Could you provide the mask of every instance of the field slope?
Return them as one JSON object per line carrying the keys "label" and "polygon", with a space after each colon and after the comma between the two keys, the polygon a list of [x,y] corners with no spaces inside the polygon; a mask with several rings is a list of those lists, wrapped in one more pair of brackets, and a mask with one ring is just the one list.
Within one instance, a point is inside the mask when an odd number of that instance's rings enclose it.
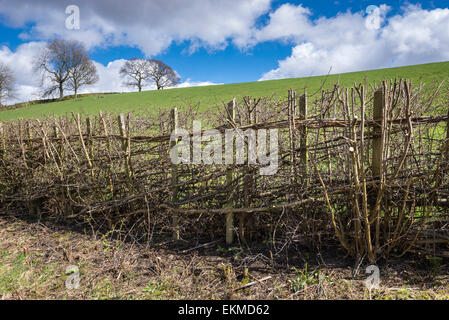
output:
{"label": "field slope", "polygon": [[449,62],[427,64],[340,74],[336,75],[286,79],[199,87],[182,88],[159,91],[151,91],[127,93],[88,95],[75,100],[71,99],[62,101],[47,103],[39,103],[0,112],[0,120],[6,121],[21,118],[41,118],[53,115],[61,115],[72,112],[84,114],[97,114],[100,110],[113,113],[138,111],[155,112],[160,108],[169,108],[176,106],[199,105],[201,109],[215,108],[223,102],[230,100],[234,97],[239,98],[246,96],[258,97],[265,96],[285,96],[288,89],[292,88],[300,92],[306,89],[310,95],[322,89],[330,88],[337,82],[344,86],[351,86],[355,83],[365,82],[371,83],[385,79],[407,78],[415,82],[432,83],[445,79],[449,77]]}

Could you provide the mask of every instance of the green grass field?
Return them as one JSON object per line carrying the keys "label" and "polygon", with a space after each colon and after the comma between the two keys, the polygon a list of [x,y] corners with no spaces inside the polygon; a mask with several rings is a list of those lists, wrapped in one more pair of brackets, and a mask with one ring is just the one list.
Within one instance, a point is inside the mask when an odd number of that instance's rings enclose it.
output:
{"label": "green grass field", "polygon": [[336,75],[253,82],[189,88],[169,89],[161,91],[151,91],[115,94],[104,94],[83,96],[75,100],[71,99],[63,101],[47,103],[39,103],[0,112],[0,120],[6,121],[21,118],[41,118],[53,115],[61,115],[72,112],[84,114],[97,114],[100,110],[114,113],[140,111],[157,112],[159,108],[170,108],[174,106],[179,107],[200,104],[200,110],[215,108],[223,102],[229,101],[234,97],[239,98],[246,96],[258,97],[267,96],[286,96],[288,89],[292,88],[300,92],[306,90],[311,95],[322,88],[327,89],[332,87],[337,82],[344,86],[351,86],[355,83],[371,83],[385,79],[406,78],[415,82],[432,83],[445,79],[449,77],[449,62],[428,64],[377,70],[348,73]]}

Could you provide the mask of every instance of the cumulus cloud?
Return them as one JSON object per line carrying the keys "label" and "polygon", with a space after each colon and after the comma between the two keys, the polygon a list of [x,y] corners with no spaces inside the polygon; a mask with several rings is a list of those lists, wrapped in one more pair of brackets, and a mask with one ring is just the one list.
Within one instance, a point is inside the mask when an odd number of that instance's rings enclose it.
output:
{"label": "cumulus cloud", "polygon": [[197,86],[202,86],[219,85],[224,83],[216,83],[209,81],[193,81],[190,79],[186,79],[185,81],[177,85],[176,88],[194,87]]}
{"label": "cumulus cloud", "polygon": [[99,1],[85,0],[77,0],[76,4],[80,10],[80,30],[69,30],[65,28],[65,21],[67,17],[65,10],[67,5],[72,4],[66,1],[50,0],[41,0],[38,4],[33,0],[0,0],[0,12],[5,18],[6,23],[14,27],[24,27],[32,23],[32,27],[23,32],[22,39],[31,40],[47,40],[56,36],[62,36],[66,38],[82,40],[88,47],[116,45],[127,45],[139,47],[148,57],[159,54],[173,42],[191,41],[192,49],[202,46],[214,49],[226,47],[228,39],[239,38],[247,38],[251,29],[257,18],[269,11],[271,0],[190,0],[187,6],[185,0],[128,0],[124,2],[120,0]]}
{"label": "cumulus cloud", "polygon": [[110,62],[105,66],[102,64],[94,61],[99,77],[99,81],[93,85],[83,88],[82,93],[102,92],[127,92],[134,91],[135,89],[123,85],[121,77],[119,75],[119,71],[126,61],[125,59],[121,59]]}
{"label": "cumulus cloud", "polygon": [[293,42],[292,54],[284,60],[279,61],[277,68],[263,74],[260,80],[319,75],[329,73],[338,73],[449,60],[449,9],[424,10],[418,6],[407,6],[402,13],[386,18],[386,14],[390,8],[384,4],[368,16],[361,12],[352,13],[348,12],[329,18],[311,19],[309,10],[300,6],[285,4],[269,15],[270,19],[266,26],[254,31],[250,43],[282,39]]}
{"label": "cumulus cloud", "polygon": [[[418,6],[409,5],[394,15],[388,16],[390,9],[387,5],[371,8],[365,12],[342,12],[333,17],[313,18],[311,10],[303,5],[283,4],[274,10],[270,9],[272,0],[190,0],[187,6],[184,0],[128,0],[125,5],[122,0],[97,1],[77,0],[80,11],[80,30],[69,30],[65,28],[66,8],[71,1],[43,0],[36,4],[34,0],[0,0],[0,15],[4,24],[24,30],[20,36],[25,42],[13,52],[8,47],[0,47],[0,62],[6,63],[15,71],[18,82],[19,101],[36,98],[39,92],[36,81],[32,76],[32,59],[45,41],[56,36],[83,41],[88,48],[120,45],[140,48],[147,57],[163,53],[173,42],[180,43],[188,40],[190,47],[187,51],[191,53],[202,47],[218,50],[225,48],[231,42],[242,50],[248,50],[260,43],[272,41],[282,41],[292,46],[291,55],[278,62],[277,68],[265,72],[259,80],[318,75],[354,71],[449,60],[449,9],[425,10]],[[125,60],[115,60],[106,65],[95,62],[101,80],[93,86],[84,88],[84,92],[122,92],[134,90],[123,86],[118,72]],[[202,82],[188,79],[176,87],[213,84],[207,81]],[[267,23],[258,27],[258,19],[267,14]]]}
{"label": "cumulus cloud", "polygon": [[39,81],[33,76],[33,62],[35,57],[45,44],[41,42],[30,42],[19,46],[15,52],[11,51],[7,46],[0,47],[0,63],[2,63],[9,66],[13,72],[16,82],[16,86],[15,99],[8,102],[25,101],[38,98],[40,92],[38,86]]}

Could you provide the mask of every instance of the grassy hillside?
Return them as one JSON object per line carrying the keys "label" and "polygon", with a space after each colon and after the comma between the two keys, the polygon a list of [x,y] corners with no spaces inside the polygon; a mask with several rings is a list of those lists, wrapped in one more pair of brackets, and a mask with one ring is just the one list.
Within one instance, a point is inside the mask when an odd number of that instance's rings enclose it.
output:
{"label": "grassy hillside", "polygon": [[156,113],[159,108],[169,108],[175,106],[193,105],[199,103],[201,109],[213,108],[225,101],[229,101],[234,97],[251,96],[255,97],[268,96],[285,96],[290,87],[300,92],[306,89],[309,94],[314,93],[322,87],[327,88],[332,87],[337,81],[344,86],[350,86],[357,82],[366,82],[370,83],[384,79],[407,78],[417,82],[429,83],[442,80],[449,77],[449,62],[442,62],[422,65],[348,73],[337,75],[287,79],[211,86],[171,89],[160,91],[149,91],[138,93],[131,93],[90,95],[84,96],[76,100],[70,100],[30,105],[0,112],[0,120],[8,120],[22,118],[40,118],[54,114],[59,115],[72,112],[87,114],[96,114],[101,110],[111,112],[123,112],[143,110]]}

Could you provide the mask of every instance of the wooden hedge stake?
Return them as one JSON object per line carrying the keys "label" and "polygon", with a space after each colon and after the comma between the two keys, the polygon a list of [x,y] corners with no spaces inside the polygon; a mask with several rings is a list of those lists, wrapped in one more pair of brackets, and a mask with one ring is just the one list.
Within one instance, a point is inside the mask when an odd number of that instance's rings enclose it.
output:
{"label": "wooden hedge stake", "polygon": [[[448,116],[446,124],[446,135],[447,143],[449,143],[449,111],[448,109],[448,113],[447,117]],[[447,148],[446,150],[446,156],[448,156],[449,155],[449,151]]]}
{"label": "wooden hedge stake", "polygon": [[[300,161],[303,171],[303,183],[307,185],[307,179],[308,171],[307,173],[308,163],[308,152],[307,145],[308,141],[307,136],[308,134],[306,126],[302,126],[300,130]],[[307,94],[305,93],[299,98],[299,120],[307,120]]]}
{"label": "wooden hedge stake", "polygon": [[76,120],[79,134],[81,145],[83,149],[84,153],[88,163],[88,165],[92,173],[93,166],[84,140],[82,131],[81,126],[80,116],[78,113],[76,116]]}
{"label": "wooden hedge stake", "polygon": [[2,122],[0,122],[0,140],[1,138],[0,145],[0,159],[3,160],[5,159],[6,149],[6,142],[4,134],[4,126]]}
{"label": "wooden hedge stake", "polygon": [[[244,206],[248,208],[251,206],[251,195],[256,185],[256,180],[250,162],[250,153],[255,153],[254,156],[257,157],[257,140],[256,138],[255,150],[250,150],[248,147],[247,158],[246,156],[247,164],[243,168],[243,174],[242,193],[244,197]],[[242,212],[239,216],[239,235],[241,243],[245,244],[247,243],[247,239],[251,240],[255,224],[255,220],[253,215],[249,215],[248,212]],[[248,110],[248,125],[252,125],[257,124],[258,120],[258,110],[257,110],[260,99],[254,99],[251,103],[251,99],[248,99],[246,103]]]}
{"label": "wooden hedge stake", "polygon": [[290,168],[291,182],[292,184],[296,182],[296,157],[295,152],[296,154],[295,128],[295,124],[294,120],[296,115],[296,92],[291,89],[288,92],[288,117],[289,131],[290,153],[291,166]]}
{"label": "wooden hedge stake", "polygon": [[376,123],[373,130],[372,151],[372,172],[374,177],[380,177],[382,172],[382,154],[383,152],[382,135],[383,111],[385,106],[384,103],[384,95],[383,88],[379,88],[374,94],[373,119]]}
{"label": "wooden hedge stake", "polygon": [[[235,213],[231,212],[226,214],[225,222],[226,224],[226,244],[231,245],[234,240],[234,214]],[[235,123],[236,109],[236,100],[235,98],[230,102],[228,104],[227,109],[228,119],[231,123]],[[226,185],[228,185],[233,181],[234,177],[234,167],[227,169],[226,181]],[[232,207],[232,201],[228,200],[227,208]],[[233,148],[233,158],[234,156],[234,141],[232,142]]]}
{"label": "wooden hedge stake", "polygon": [[119,131],[122,138],[122,149],[125,154],[125,166],[126,172],[130,185],[131,188],[132,186],[132,173],[131,164],[130,143],[130,139],[128,131],[126,128],[125,118],[124,114],[120,114],[118,117],[119,127]]}
{"label": "wooden hedge stake", "polygon": [[[29,150],[32,151],[33,146],[32,137],[30,120],[29,120],[27,121],[26,122],[26,129],[27,139],[28,141],[27,146]],[[31,153],[33,152],[29,152]]]}
{"label": "wooden hedge stake", "polygon": [[[62,140],[61,140],[56,149],[56,159],[57,165],[61,167],[62,165]],[[53,136],[55,139],[56,140],[60,138],[59,132],[58,128],[56,124],[56,119],[55,122],[53,125]]]}
{"label": "wooden hedge stake", "polygon": [[[383,170],[382,166],[383,162],[384,138],[384,126],[386,102],[385,100],[386,96],[386,81],[383,82],[383,87],[377,90],[374,94],[373,119],[376,123],[373,130],[373,134],[374,136],[372,144],[372,169],[373,177],[378,178],[380,182],[379,188],[382,188],[383,178]],[[382,191],[380,189],[376,197],[369,200],[373,203],[373,210],[375,217],[375,247],[374,252],[377,252],[379,247],[380,235],[380,218],[381,214],[380,210],[379,197]],[[372,257],[368,257],[371,261],[375,258]]]}
{"label": "wooden hedge stake", "polygon": [[113,197],[115,193],[115,189],[114,186],[112,173],[113,163],[111,155],[111,146],[109,133],[104,115],[103,114],[101,110],[99,113],[103,127],[104,133],[106,137],[106,141],[107,153],[109,161],[108,171],[109,181],[109,188],[111,196]]}
{"label": "wooden hedge stake", "polygon": [[[172,164],[171,166],[172,168],[171,183],[173,187],[173,194],[172,201],[175,202],[178,200],[178,187],[176,186],[178,183],[178,176],[177,169],[176,165]],[[179,240],[180,238],[179,218],[178,213],[173,213],[173,240]],[[176,131],[178,127],[178,112],[176,107],[172,109],[171,116],[171,130]],[[174,147],[178,142],[177,138],[176,140],[170,142],[170,149]]]}
{"label": "wooden hedge stake", "polygon": [[89,155],[91,160],[93,159],[93,147],[92,134],[93,136],[92,129],[92,122],[90,117],[87,117],[86,120],[86,126],[87,140],[86,142],[88,150]]}

